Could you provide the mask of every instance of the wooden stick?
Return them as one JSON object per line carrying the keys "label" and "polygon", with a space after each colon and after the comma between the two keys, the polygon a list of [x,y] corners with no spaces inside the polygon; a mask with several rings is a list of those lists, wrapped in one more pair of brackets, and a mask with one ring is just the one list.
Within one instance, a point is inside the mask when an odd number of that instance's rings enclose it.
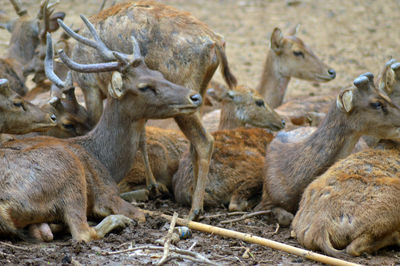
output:
{"label": "wooden stick", "polygon": [[175,228],[176,221],[178,217],[178,213],[174,212],[167,235],[165,239],[163,256],[157,264],[158,265],[162,265],[166,262],[169,252],[170,244],[174,228]]}
{"label": "wooden stick", "polygon": [[[320,254],[307,250],[295,247],[264,238],[248,234],[226,229],[205,224],[187,220],[186,219],[178,218],[176,224],[189,227],[191,229],[214,234],[217,235],[239,239],[247,242],[261,245],[282,251],[309,259],[327,264],[342,266],[360,266],[360,264],[357,264]],[[143,210],[147,213],[153,216],[160,216],[166,219],[170,220],[171,216],[151,211]]]}

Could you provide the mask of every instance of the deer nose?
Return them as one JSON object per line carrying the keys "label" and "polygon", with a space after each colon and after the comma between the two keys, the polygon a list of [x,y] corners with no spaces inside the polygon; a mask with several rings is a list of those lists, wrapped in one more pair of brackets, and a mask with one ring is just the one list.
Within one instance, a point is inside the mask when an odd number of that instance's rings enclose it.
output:
{"label": "deer nose", "polygon": [[202,98],[200,94],[193,94],[195,95],[191,95],[190,98],[193,104],[194,104],[198,106],[202,104]]}
{"label": "deer nose", "polygon": [[336,71],[334,69],[330,69],[329,68],[328,73],[333,80],[336,76]]}

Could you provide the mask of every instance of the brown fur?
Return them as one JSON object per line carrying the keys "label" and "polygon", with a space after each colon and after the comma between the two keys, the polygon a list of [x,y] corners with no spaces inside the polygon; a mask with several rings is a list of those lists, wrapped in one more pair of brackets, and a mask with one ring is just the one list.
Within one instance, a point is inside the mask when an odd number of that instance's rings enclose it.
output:
{"label": "brown fur", "polygon": [[[240,210],[245,210],[251,208],[260,200],[262,189],[262,170],[267,144],[273,139],[273,135],[269,133],[264,129],[254,128],[240,128],[233,130],[223,130],[212,133],[215,139],[214,146],[214,151],[211,160],[210,169],[207,182],[205,201],[205,206],[212,206],[229,205],[229,211]],[[179,169],[173,177],[173,189],[176,201],[188,205],[191,203],[191,192],[193,189],[193,169],[189,155],[187,152],[180,162]]]}
{"label": "brown fur", "polygon": [[[163,73],[167,80],[187,87],[196,91],[203,95],[208,84],[216,69],[220,64],[223,76],[229,87],[233,88],[236,84],[236,80],[229,70],[224,50],[224,41],[222,37],[212,31],[204,24],[186,12],[182,12],[155,1],[138,1],[114,6],[91,18],[101,38],[110,49],[130,54],[132,50],[130,39],[132,33],[137,39],[146,63],[151,69],[155,69]],[[204,191],[212,151],[213,141],[211,135],[204,130],[198,114],[176,116],[175,120],[193,146],[193,157],[196,162],[196,186],[193,205],[189,214],[190,218],[197,218],[202,211]],[[90,117],[91,122],[95,123],[99,118],[102,112],[102,101],[105,97],[110,79],[110,74],[75,74],[74,78],[82,89],[85,95],[86,104]],[[94,50],[79,43],[74,48],[72,56],[74,60],[80,63],[90,63],[103,61]],[[82,34],[87,36],[88,32],[86,29]]]}
{"label": "brown fur", "polygon": [[10,84],[10,86],[14,91],[20,95],[25,95],[28,90],[24,83],[25,80],[22,78],[22,73],[17,73],[15,68],[16,62],[12,59],[1,59],[0,57],[0,77],[8,80]]}
{"label": "brown fur", "polygon": [[400,190],[400,181],[399,177],[400,167],[400,153],[399,149],[391,150],[373,150],[369,149],[352,155],[338,162],[308,186],[303,195],[298,212],[293,221],[292,226],[298,240],[304,247],[314,250],[321,250],[328,255],[341,256],[344,252],[357,257],[364,252],[372,253],[388,245],[396,245],[400,243],[400,212],[398,198]]}
{"label": "brown fur", "polygon": [[[194,102],[192,98],[199,95],[193,91],[165,80],[160,72],[150,70],[140,59],[136,64],[128,69],[130,80],[117,87],[111,87],[105,110],[100,121],[94,129],[85,136],[65,140],[48,137],[39,137],[8,142],[1,148],[2,157],[0,161],[2,174],[0,180],[2,184],[0,211],[0,232],[4,234],[15,234],[21,236],[21,229],[33,224],[50,223],[67,223],[74,240],[89,241],[99,237],[95,229],[88,227],[87,216],[100,218],[113,214],[121,214],[144,222],[144,214],[136,208],[119,197],[117,183],[128,173],[136,152],[146,119],[167,117],[185,113],[194,113],[201,102]],[[151,93],[140,86],[144,81],[151,82],[158,93]]]}
{"label": "brown fur", "polygon": [[[350,154],[361,135],[371,135],[379,137],[395,137],[399,134],[396,130],[400,111],[393,107],[382,98],[381,94],[375,91],[373,84],[370,81],[368,87],[358,88],[354,87],[343,90],[339,96],[338,103],[342,103],[344,94],[351,91],[353,95],[352,100],[352,109],[348,112],[336,103],[333,104],[325,119],[315,132],[307,138],[295,143],[286,143],[281,141],[279,135],[269,145],[265,162],[264,178],[263,199],[256,209],[270,209],[274,207],[293,213],[297,211],[298,203],[305,188],[310,183],[336,161]],[[383,107],[373,107],[378,101]]]}

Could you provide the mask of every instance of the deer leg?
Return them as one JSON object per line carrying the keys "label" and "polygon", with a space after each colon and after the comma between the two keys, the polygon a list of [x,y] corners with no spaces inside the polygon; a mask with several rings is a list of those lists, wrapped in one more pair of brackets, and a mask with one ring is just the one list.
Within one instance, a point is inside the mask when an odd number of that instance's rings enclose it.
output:
{"label": "deer leg", "polygon": [[191,144],[192,155],[194,159],[193,168],[194,180],[195,184],[194,191],[192,195],[192,206],[188,218],[192,220],[198,219],[203,210],[204,197],[206,184],[213,147],[214,139],[203,127],[198,112],[194,113],[196,114],[175,117],[175,119],[178,125],[187,138],[190,140]]}
{"label": "deer leg", "polygon": [[69,228],[73,239],[80,242],[81,241],[88,242],[94,240],[98,238],[95,229],[89,227],[87,220],[86,211],[86,200],[80,201],[81,197],[77,197],[75,200],[75,204],[68,204],[65,208],[64,215],[64,219]]}
{"label": "deer leg", "polygon": [[110,215],[105,218],[97,225],[93,227],[96,232],[98,238],[102,238],[108,233],[118,228],[124,228],[131,224],[133,220],[123,215]]}
{"label": "deer leg", "polygon": [[146,135],[145,128],[144,128],[141,133],[140,137],[139,148],[141,152],[143,159],[145,167],[146,185],[151,195],[159,196],[161,194],[168,194],[169,192],[166,186],[163,184],[157,182],[154,176],[149,162],[147,150]]}
{"label": "deer leg", "polygon": [[386,246],[398,244],[400,243],[400,235],[398,231],[397,231],[390,233],[382,238],[383,239],[375,239],[372,235],[368,234],[363,234],[357,238],[352,241],[350,245],[347,246],[346,251],[349,254],[353,256],[359,256],[364,252],[366,252],[371,253],[380,249]]}
{"label": "deer leg", "polygon": [[261,196],[262,181],[260,178],[259,182],[252,180],[247,180],[237,188],[233,192],[230,201],[228,209],[230,211],[243,211],[250,208],[254,207],[260,200]]}

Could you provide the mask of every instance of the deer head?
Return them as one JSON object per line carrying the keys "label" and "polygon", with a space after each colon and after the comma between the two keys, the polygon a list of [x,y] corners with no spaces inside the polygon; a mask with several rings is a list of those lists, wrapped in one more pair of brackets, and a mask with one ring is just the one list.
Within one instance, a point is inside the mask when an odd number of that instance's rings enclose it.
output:
{"label": "deer head", "polygon": [[[337,106],[341,111],[346,113],[351,121],[350,126],[362,134],[367,133],[368,129],[368,135],[371,135],[382,138],[396,138],[400,137],[400,122],[398,118],[400,114],[400,109],[385,92],[376,88],[373,81],[374,77],[372,73],[365,73],[354,80],[354,86],[342,90],[337,97]],[[379,128],[375,126],[379,124]]]}
{"label": "deer head", "polygon": [[26,101],[17,94],[10,88],[6,79],[0,79],[0,111],[1,115],[0,120],[0,129],[2,133],[17,134],[25,134],[34,131],[44,131],[56,125],[56,116],[43,110],[36,106]]}
{"label": "deer head", "polygon": [[290,35],[284,37],[282,31],[278,28],[274,28],[270,41],[270,45],[274,56],[276,56],[280,63],[278,64],[280,68],[278,70],[282,76],[288,77],[292,76],[298,78],[312,81],[325,82],[329,81],[335,78],[336,74],[335,70],[325,65],[302,40],[295,35],[298,29],[296,26],[295,30],[291,30]]}

